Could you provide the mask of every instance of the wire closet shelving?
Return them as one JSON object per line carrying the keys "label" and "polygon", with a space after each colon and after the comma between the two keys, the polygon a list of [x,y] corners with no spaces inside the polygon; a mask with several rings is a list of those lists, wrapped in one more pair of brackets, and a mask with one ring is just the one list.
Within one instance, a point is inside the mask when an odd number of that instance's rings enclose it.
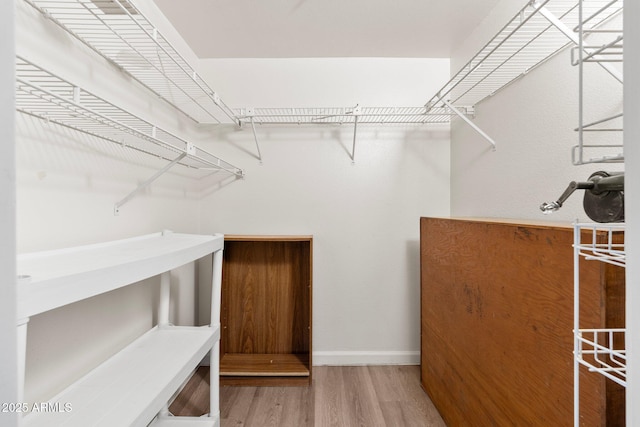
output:
{"label": "wire closet shelving", "polygon": [[223,171],[238,177],[243,177],[243,171],[218,157],[171,133],[106,101],[21,57],[16,56],[16,110],[52,123],[110,141],[128,149],[132,149],[170,162],[160,171],[131,194],[116,204],[116,210],[140,190],[176,164],[189,168],[216,171]]}
{"label": "wire closet shelving", "polygon": [[238,123],[234,113],[220,98],[150,21],[128,0],[24,0],[29,4],[100,55],[120,68],[160,97],[197,122],[204,123]]}
{"label": "wire closet shelving", "polygon": [[[535,0],[530,2],[523,8],[442,87],[427,103],[427,107],[441,106],[442,101],[447,100],[452,106],[474,106],[498,92],[546,61],[568,46],[577,43],[578,39],[575,32],[579,22],[579,9],[577,0]],[[594,14],[608,4],[611,0],[591,0],[584,2],[584,14]],[[597,27],[621,10],[620,6],[592,20],[590,25]]]}
{"label": "wire closet shelving", "polygon": [[[565,48],[578,43],[576,32],[579,21],[579,9],[577,0],[535,0],[528,3],[483,47],[422,107],[377,107],[325,108],[260,108],[235,110],[241,122],[249,122],[251,117],[256,124],[353,124],[357,115],[359,123],[415,123],[420,124],[447,123],[451,117],[458,114],[454,109],[465,115],[473,115],[473,107],[523,76]],[[607,13],[601,13],[590,21],[590,27],[597,27],[621,11],[621,4],[617,7],[607,7]],[[584,14],[596,14],[611,0],[585,0]]]}
{"label": "wire closet shelving", "polygon": [[237,116],[241,122],[253,122],[260,125],[279,124],[332,124],[336,125],[360,123],[365,124],[436,124],[449,123],[452,114],[447,108],[438,108],[427,111],[425,107],[362,107],[357,106],[348,108],[342,107],[287,108],[244,108],[236,110]]}
{"label": "wire closet shelving", "polygon": [[[411,124],[416,125],[447,124],[453,116],[458,116],[473,128],[496,149],[496,142],[472,121],[476,105],[514,82],[570,45],[578,46],[573,62],[580,65],[581,75],[583,62],[596,62],[621,81],[620,73],[605,62],[613,57],[605,54],[621,47],[621,38],[603,48],[584,43],[584,37],[601,32],[600,27],[622,11],[622,0],[531,0],[422,107],[360,107],[258,108],[229,108],[147,18],[129,0],[24,0],[82,42],[188,116],[200,123],[233,123],[240,126],[249,123],[255,140],[258,157],[262,161],[255,125],[354,125],[353,146],[350,157],[354,160],[358,124]],[[584,160],[584,149],[601,149],[601,145],[584,143],[584,134],[610,130],[598,126],[609,119],[586,123],[581,112],[578,130],[580,143],[573,150],[574,164],[621,161],[623,156],[619,153]],[[621,144],[608,144],[605,148],[620,148]]]}
{"label": "wire closet shelving", "polygon": [[[581,21],[579,1],[573,0],[531,0],[444,85],[426,104],[427,109],[447,107],[465,119],[464,110],[474,111],[476,105],[513,83],[569,46],[579,45],[580,41],[577,31]],[[591,17],[588,24],[589,31],[593,32],[622,11],[622,1],[600,0],[583,0],[582,13]],[[494,147],[496,142],[476,128]],[[582,52],[591,55],[594,49],[585,46]],[[475,126],[467,120],[470,125]]]}
{"label": "wire closet shelving", "polygon": [[[198,122],[250,124],[257,142],[254,125],[343,124],[429,124],[447,124],[453,116],[459,116],[477,131],[495,147],[495,142],[469,119],[474,113],[476,105],[529,72],[569,45],[580,43],[576,34],[579,23],[578,0],[531,0],[422,107],[359,107],[261,108],[229,108],[146,17],[128,0],[24,0],[83,42],[189,116]],[[583,0],[584,14],[598,15],[589,21],[589,29],[597,27],[621,10],[622,5],[609,7],[610,0]],[[595,13],[604,8],[607,13]]]}

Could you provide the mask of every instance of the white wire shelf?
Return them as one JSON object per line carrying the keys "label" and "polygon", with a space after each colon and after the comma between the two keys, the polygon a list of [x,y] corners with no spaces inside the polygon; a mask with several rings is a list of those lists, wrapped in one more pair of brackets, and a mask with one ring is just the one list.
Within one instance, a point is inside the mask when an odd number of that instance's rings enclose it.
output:
{"label": "white wire shelf", "polygon": [[[442,100],[447,100],[454,106],[474,106],[510,84],[550,58],[573,42],[571,32],[578,26],[578,2],[574,0],[532,0],[460,69],[442,89],[427,102],[427,108],[441,106]],[[584,14],[592,15],[610,2],[610,0],[584,0]],[[590,20],[591,26],[596,27],[623,9],[621,4]],[[551,23],[550,19],[557,18],[557,22],[566,32]]]}
{"label": "white wire shelf", "polygon": [[577,341],[576,356],[579,363],[589,368],[590,371],[599,373],[604,376],[621,385],[626,387],[626,352],[624,344],[625,333],[625,329],[621,328],[613,328],[609,329],[580,329],[574,334]]}
{"label": "white wire shelf", "polygon": [[51,73],[21,57],[16,57],[16,110],[29,115],[115,143],[125,148],[134,150],[169,161],[175,161],[179,158],[176,163],[188,168],[223,171],[238,177],[243,176],[243,171],[229,163],[173,134],[162,129]]}
{"label": "white wire shelf", "polygon": [[449,123],[452,114],[449,109],[445,107],[435,108],[427,111],[425,107],[355,107],[280,108],[245,108],[236,110],[236,114],[241,123],[250,122],[263,125],[280,124],[311,124],[315,125],[322,124],[336,125],[345,124],[354,124],[357,118],[358,124],[445,124]]}
{"label": "white wire shelf", "polygon": [[238,122],[233,112],[205,82],[171,44],[134,5],[126,0],[24,0],[29,4],[102,56],[116,65],[166,101],[196,121],[205,123]]}
{"label": "white wire shelf", "polygon": [[612,224],[588,224],[575,224],[575,229],[576,237],[579,241],[574,249],[578,251],[579,255],[585,258],[585,260],[595,260],[623,267],[626,267],[626,257],[624,243],[624,233],[625,225],[620,223]]}

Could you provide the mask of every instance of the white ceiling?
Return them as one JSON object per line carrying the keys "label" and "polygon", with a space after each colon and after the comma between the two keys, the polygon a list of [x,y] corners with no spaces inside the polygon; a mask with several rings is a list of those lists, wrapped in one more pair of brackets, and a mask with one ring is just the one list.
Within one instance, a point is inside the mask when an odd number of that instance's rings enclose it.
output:
{"label": "white ceiling", "polygon": [[245,0],[153,0],[200,58],[294,58],[317,57],[449,57],[452,48],[465,39],[468,35],[500,0]]}

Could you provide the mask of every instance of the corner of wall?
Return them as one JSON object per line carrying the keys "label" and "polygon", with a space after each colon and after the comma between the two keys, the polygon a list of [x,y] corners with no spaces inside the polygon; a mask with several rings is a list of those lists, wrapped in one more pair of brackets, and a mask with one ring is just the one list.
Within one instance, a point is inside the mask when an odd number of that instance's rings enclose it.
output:
{"label": "corner of wall", "polygon": [[[0,339],[3,349],[0,353],[0,403],[18,402],[18,389],[17,356],[18,348],[16,324],[16,246],[15,219],[16,203],[14,117],[15,78],[14,73],[15,49],[14,22],[14,1],[0,2],[0,98],[6,101],[0,105],[0,138],[3,142],[0,146],[0,192],[2,199],[0,206],[0,241],[4,243],[0,247],[0,304]],[[17,426],[19,413],[1,411],[0,416],[0,424],[8,426]]]}

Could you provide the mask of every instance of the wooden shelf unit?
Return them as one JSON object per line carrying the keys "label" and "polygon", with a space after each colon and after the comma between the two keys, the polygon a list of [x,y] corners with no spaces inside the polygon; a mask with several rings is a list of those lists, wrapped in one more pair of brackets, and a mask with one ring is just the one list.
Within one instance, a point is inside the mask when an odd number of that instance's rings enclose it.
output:
{"label": "wooden shelf unit", "polygon": [[226,235],[225,240],[222,287],[222,313],[220,379],[222,385],[278,386],[288,385],[310,386],[312,377],[311,343],[312,337],[312,236],[252,236]]}

